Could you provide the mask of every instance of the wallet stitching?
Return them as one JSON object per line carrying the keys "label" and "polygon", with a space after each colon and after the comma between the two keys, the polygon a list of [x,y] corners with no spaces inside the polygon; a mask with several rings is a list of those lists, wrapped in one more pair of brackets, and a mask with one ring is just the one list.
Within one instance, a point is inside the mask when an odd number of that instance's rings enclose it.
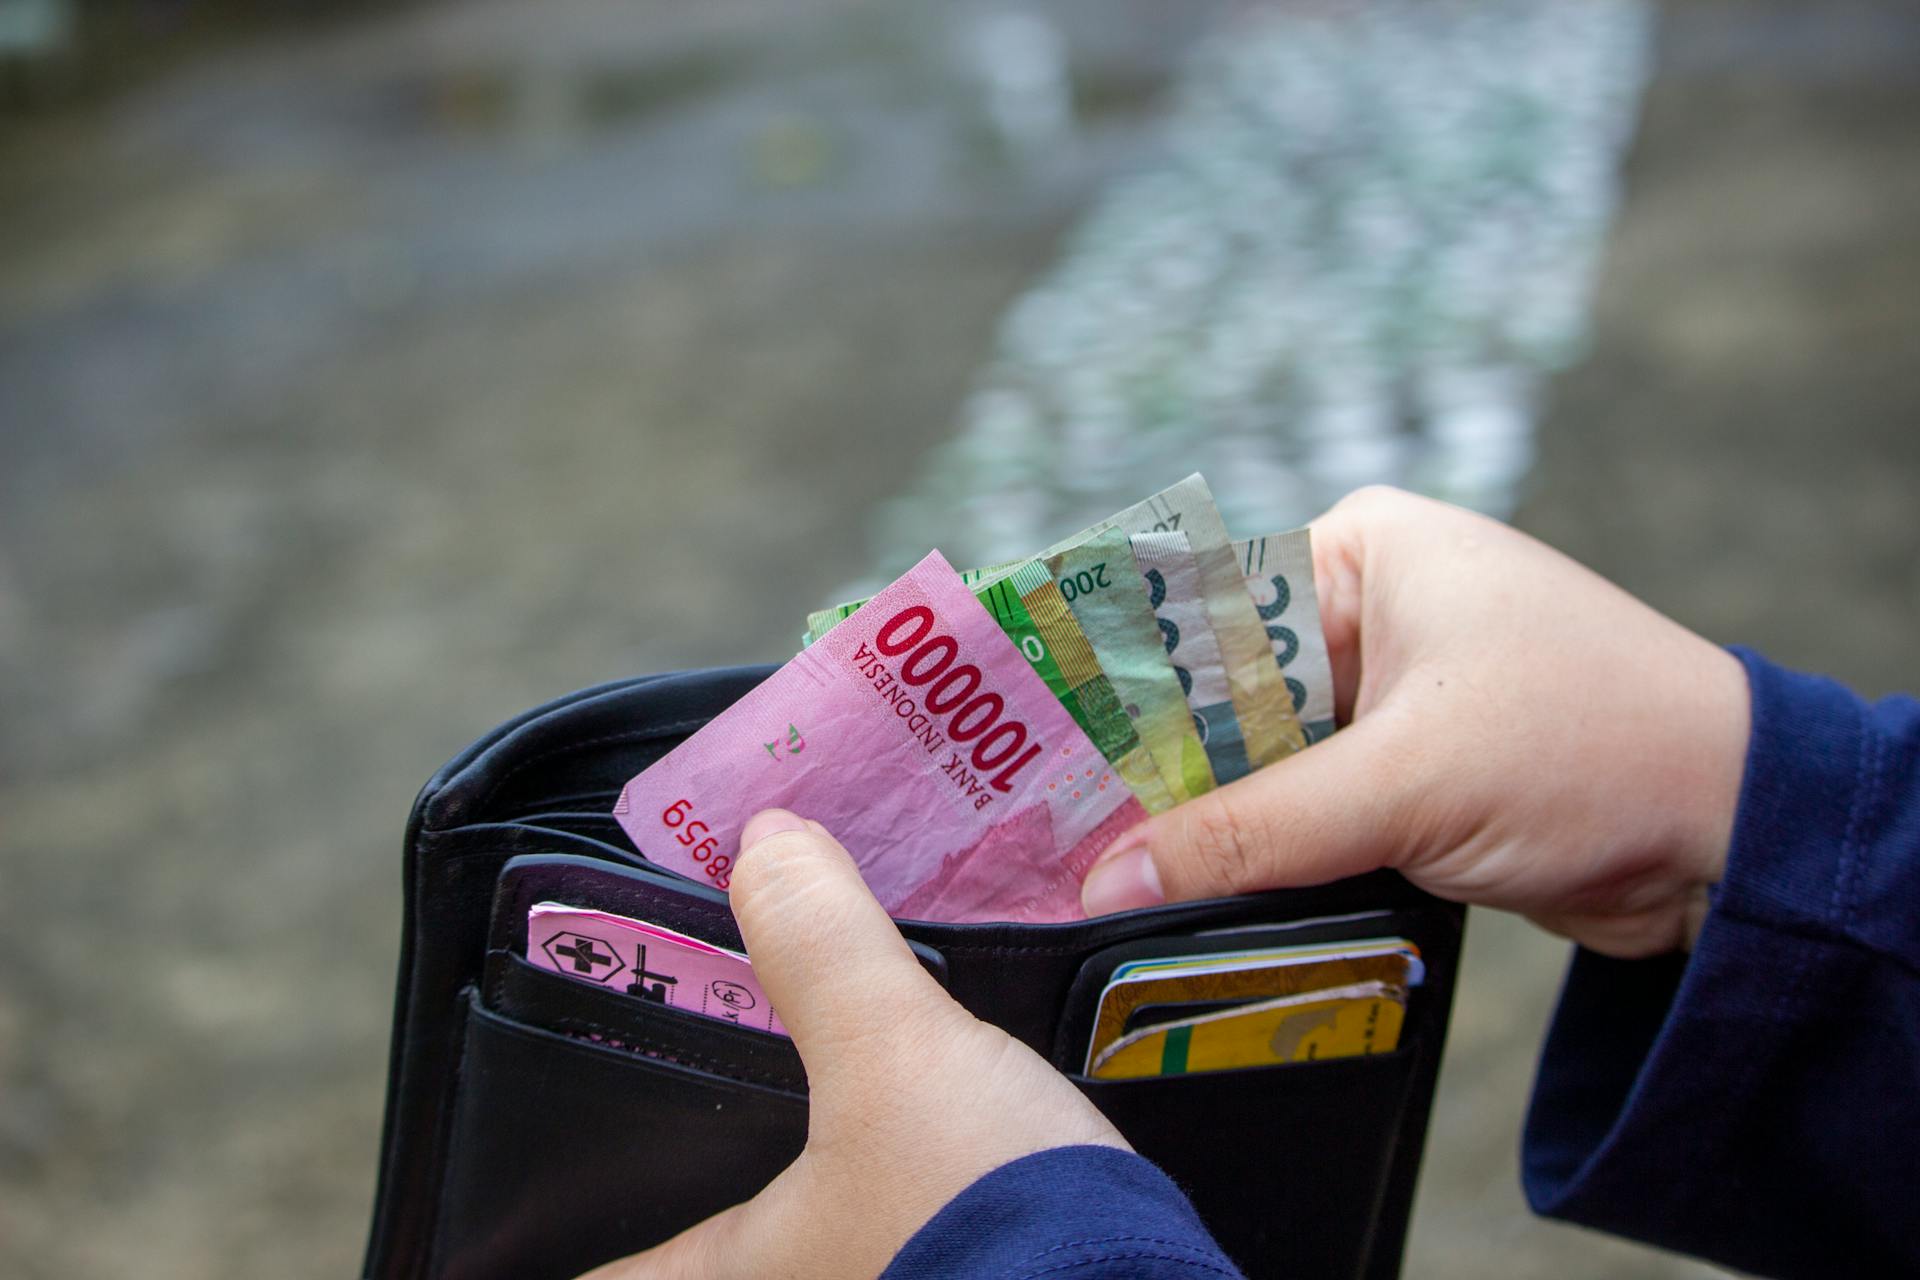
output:
{"label": "wallet stitching", "polygon": [[[656,1063],[669,1067],[682,1067],[687,1070],[705,1070],[648,1054],[619,1050],[605,1043],[515,1020],[492,1010],[482,1010],[492,1019],[496,1032],[536,1043],[551,1043],[556,1040],[563,1044],[590,1050],[596,1049],[623,1055],[628,1059]],[[703,1082],[709,1086],[730,1086],[736,1088],[762,1089],[785,1101],[807,1106],[809,1101],[807,1095],[787,1085],[777,1083],[769,1084],[720,1071],[704,1072],[712,1078]]]}
{"label": "wallet stitching", "polygon": [[496,1012],[502,1024],[523,1034],[542,1031],[561,1036],[570,1041],[630,1054],[670,1065],[692,1066],[725,1081],[772,1088],[793,1097],[795,1090],[791,1082],[761,1077],[754,1071],[719,1062],[697,1052],[666,1048],[641,1037],[618,1032],[570,1017],[554,1017],[545,1025],[526,1023]]}
{"label": "wallet stitching", "polygon": [[[590,1019],[571,1015],[543,1015],[540,1026],[580,1039],[638,1053],[659,1060],[688,1063],[716,1075],[790,1091],[798,1087],[790,1077],[782,1078],[716,1058],[703,1051],[679,1048],[641,1033],[608,1027]],[[487,983],[487,1000],[496,1010],[505,1003],[506,973],[504,969]],[[511,1022],[524,1020],[500,1013]]]}
{"label": "wallet stitching", "polygon": [[1030,955],[1053,956],[1074,954],[1084,949],[1087,944],[1083,942],[1050,946],[1024,946],[974,945],[941,943],[938,948],[943,952],[976,955],[997,955],[1001,956]]}
{"label": "wallet stitching", "polygon": [[[940,943],[938,949],[951,953],[1009,956],[1027,955],[1054,956],[1077,954],[1088,949],[1128,943],[1154,936],[1155,931],[1167,928],[1185,928],[1208,923],[1207,915],[1182,916],[1155,918],[1151,928],[1130,934],[1123,931],[1104,940],[1098,937],[1086,938],[1057,944],[1021,946],[997,944]],[[1224,915],[1222,919],[1234,918]]]}
{"label": "wallet stitching", "polygon": [[591,1042],[661,1060],[695,1066],[714,1075],[787,1090],[795,1088],[791,1081],[774,1078],[754,1069],[740,1067],[735,1063],[722,1061],[703,1051],[687,1049],[621,1029],[608,1028],[588,1020],[561,1015],[550,1019],[550,1028],[576,1038],[587,1038]]}

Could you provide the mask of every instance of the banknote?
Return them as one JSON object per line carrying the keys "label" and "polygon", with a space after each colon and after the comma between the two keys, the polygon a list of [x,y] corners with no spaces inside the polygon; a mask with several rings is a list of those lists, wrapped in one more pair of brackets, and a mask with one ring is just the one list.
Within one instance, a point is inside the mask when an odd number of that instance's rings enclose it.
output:
{"label": "banknote", "polygon": [[1207,612],[1197,566],[1185,534],[1171,531],[1131,535],[1130,543],[1148,590],[1148,600],[1216,779],[1229,780],[1250,772],[1246,749],[1233,708],[1227,673]]}
{"label": "banknote", "polygon": [[614,914],[543,901],[529,910],[527,959],[536,966],[581,981],[623,991],[639,999],[786,1036],[787,1032],[757,981],[746,954],[714,946],[658,925]]}
{"label": "banknote", "polygon": [[1233,542],[1233,550],[1308,741],[1318,741],[1333,732],[1335,712],[1333,683],[1314,583],[1313,563],[1309,528]]}
{"label": "banknote", "polygon": [[895,916],[944,921],[1050,921],[1082,918],[1078,888],[1088,868],[1114,839],[1146,817],[1141,805],[952,568],[936,551],[624,787],[613,812],[642,855],[667,868],[726,889],[744,821],[764,807],[786,807],[823,823],[841,839],[881,903]]}
{"label": "banknote", "polygon": [[[1029,563],[1021,573],[1018,565],[999,565],[961,572],[961,577],[1070,715],[1149,813],[1163,812],[1175,802],[1106,674],[1045,567]],[[860,599],[809,614],[806,644],[811,644],[867,603]]]}
{"label": "banknote", "polygon": [[[1129,715],[1176,804],[1211,790],[1216,781],[1147,599],[1146,589],[1126,533],[1111,528],[1034,562],[1054,580]],[[1023,566],[1014,572],[1034,572]]]}
{"label": "banknote", "polygon": [[1247,592],[1227,534],[1203,477],[1195,474],[1049,549],[1046,556],[1069,549],[1091,536],[1116,528],[1127,534],[1172,531],[1185,533],[1200,573],[1208,613],[1227,672],[1233,705],[1251,767],[1258,768],[1294,752],[1306,742],[1288,698],[1282,675],[1271,663],[1271,648]]}
{"label": "banknote", "polygon": [[[813,644],[830,629],[862,607],[870,597],[843,602],[807,614],[803,645]],[[975,587],[1002,578],[1021,562],[1010,561],[982,567],[957,570],[964,584]],[[975,594],[985,600],[979,589]]]}
{"label": "banknote", "polygon": [[[1097,731],[1089,730],[1089,737],[1149,813],[1160,813],[1176,803],[1112,683],[1054,579],[1044,564],[1029,562],[985,590],[988,596],[1014,594],[1037,632],[1044,653],[1071,683],[1074,698]],[[1032,656],[1027,640],[1021,640],[1022,653]],[[998,609],[988,606],[998,619]]]}

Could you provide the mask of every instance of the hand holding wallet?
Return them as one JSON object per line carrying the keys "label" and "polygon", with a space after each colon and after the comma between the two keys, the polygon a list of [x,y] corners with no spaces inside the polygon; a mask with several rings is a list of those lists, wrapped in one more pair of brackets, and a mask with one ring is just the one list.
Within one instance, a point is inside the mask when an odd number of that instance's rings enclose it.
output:
{"label": "hand holding wallet", "polygon": [[[408,828],[405,923],[388,1107],[367,1275],[567,1280],[601,1263],[650,1247],[760,1191],[803,1150],[810,1101],[791,1043],[541,971],[526,961],[531,908],[548,901],[649,921],[726,950],[744,949],[724,894],[650,868],[610,813],[622,785],[766,677],[760,668],[647,677],[584,691],[510,721],[458,755],[423,790]],[[1464,909],[1423,894],[1390,872],[1330,884],[1054,924],[899,924],[922,964],[968,1012],[1001,1028],[1061,1070],[1134,1147],[1179,1182],[1223,1247],[1249,1275],[1388,1277],[1397,1274],[1457,966]],[[1410,994],[1397,1048],[1370,1056],[1145,1079],[1093,1080],[1081,1074],[1100,996],[1122,963],[1149,958],[1398,937],[1417,945],[1425,978]]]}
{"label": "hand holding wallet", "polygon": [[[1250,1275],[1387,1276],[1396,1272],[1457,959],[1461,913],[1382,873],[1321,887],[1084,918],[1080,886],[1105,851],[1147,816],[1305,747],[1301,719],[1325,664],[1286,668],[1308,649],[1281,617],[1318,632],[1281,566],[1233,544],[1196,475],[1024,562],[958,575],[935,552],[875,598],[811,618],[811,647],[777,671],[695,673],[591,690],[513,722],[457,759],[422,793],[409,834],[409,899],[381,1188],[367,1266],[376,1277],[564,1277],[660,1243],[757,1194],[801,1154],[812,1120],[830,1132],[849,1114],[901,1106],[939,1140],[883,1156],[887,1185],[953,1194],[987,1168],[1040,1147],[1122,1136],[1186,1190],[1217,1239]],[[872,932],[854,932],[851,975],[871,985],[917,1027],[948,1027],[960,1065],[984,1042],[1035,1082],[1006,1096],[984,1068],[930,1091],[934,1071],[851,1069],[801,1061],[818,1004],[844,998],[842,965],[790,963],[756,889],[739,905],[763,969],[746,956],[726,897],[748,815],[775,805],[802,811],[848,841],[831,863]],[[848,1192],[810,1161],[730,1224],[763,1218],[800,1185],[829,1201]],[[940,1206],[906,1200],[876,1238],[890,1248]],[[801,1257],[830,1225],[804,1212],[787,1234]],[[1001,1111],[1027,1094],[1053,1101],[1010,1129]],[[951,1001],[906,963],[901,934]],[[1305,531],[1277,541],[1303,552]]]}
{"label": "hand holding wallet", "polygon": [[748,823],[731,903],[758,975],[807,1065],[810,1109],[806,1154],[768,1188],[733,1212],[705,1221],[663,1245],[649,1261],[665,1274],[723,1274],[819,1276],[877,1275],[918,1227],[977,1178],[1024,1155],[1056,1146],[1125,1145],[1110,1123],[1038,1055],[966,1013],[919,964],[841,846],[823,831],[777,811]]}

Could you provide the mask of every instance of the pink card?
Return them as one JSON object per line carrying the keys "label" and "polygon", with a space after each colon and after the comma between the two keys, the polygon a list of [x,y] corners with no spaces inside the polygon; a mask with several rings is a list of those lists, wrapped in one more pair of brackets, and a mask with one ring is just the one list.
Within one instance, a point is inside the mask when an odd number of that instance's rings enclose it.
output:
{"label": "pink card", "polygon": [[633,997],[784,1036],[786,1032],[754,976],[747,955],[720,948],[660,926],[599,911],[546,902],[533,905],[528,916],[528,960],[537,967],[581,981],[621,991]]}

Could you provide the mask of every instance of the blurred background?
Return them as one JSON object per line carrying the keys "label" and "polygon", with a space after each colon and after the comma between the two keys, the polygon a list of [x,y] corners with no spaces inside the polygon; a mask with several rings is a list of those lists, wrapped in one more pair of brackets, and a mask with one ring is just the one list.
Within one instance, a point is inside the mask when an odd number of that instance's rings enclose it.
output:
{"label": "blurred background", "polygon": [[[1881,691],[1912,686],[1920,605],[1920,13],[1905,3],[1357,0],[866,3],[855,0],[424,0],[401,6],[217,0],[0,0],[0,1273],[30,1278],[338,1277],[356,1272],[372,1191],[398,934],[400,832],[413,792],[450,753],[503,717],[575,687],[635,673],[788,656],[805,613],[937,545],[957,561],[1028,549],[1201,468],[1242,535],[1296,525],[1353,484],[1389,479],[1516,519],[1698,629]],[[1565,949],[1519,922],[1476,914],[1406,1265],[1409,1276],[1696,1276],[1695,1264],[1528,1218],[1516,1185],[1517,1128]]]}

